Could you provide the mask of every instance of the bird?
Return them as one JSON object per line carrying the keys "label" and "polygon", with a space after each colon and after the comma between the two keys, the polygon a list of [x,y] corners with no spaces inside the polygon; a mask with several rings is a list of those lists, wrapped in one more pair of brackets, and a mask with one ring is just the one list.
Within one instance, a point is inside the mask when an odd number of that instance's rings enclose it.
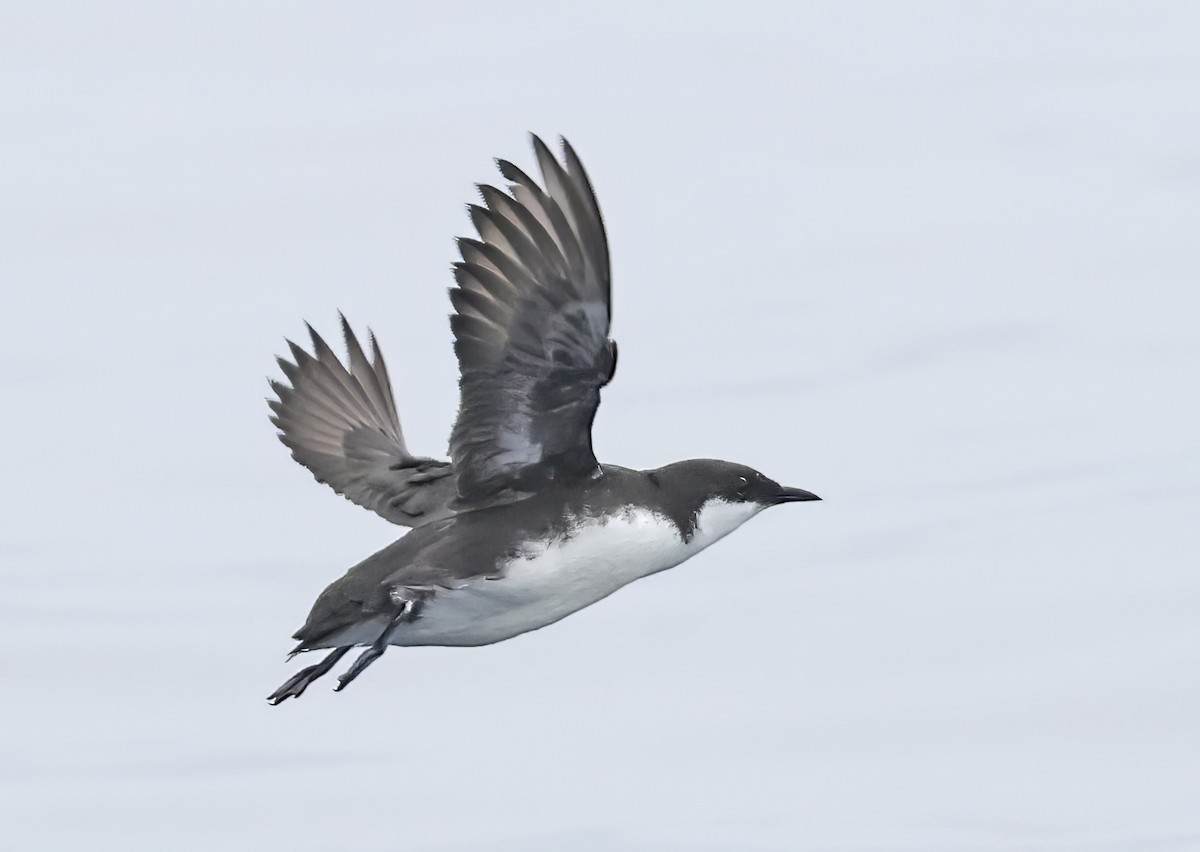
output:
{"label": "bird", "polygon": [[481,203],[467,205],[477,237],[456,240],[461,260],[453,264],[451,327],[459,370],[460,406],[449,439],[449,461],[414,455],[407,449],[385,361],[372,332],[369,357],[344,316],[339,316],[347,354],[345,364],[310,324],[311,352],[287,340],[292,360],[277,359],[288,384],[272,379],[271,420],[294,459],[343,497],[410,531],[359,563],[321,592],[294,638],[300,641],[290,655],[326,650],[323,660],[298,671],[267,698],[273,706],[299,696],[354,648],[365,648],[338,679],[334,691],[342,691],[391,646],[484,646],[546,627],[640,579],[681,564],[770,506],[821,499],[809,490],[783,486],[750,466],[714,459],[689,459],[646,471],[597,462],[591,435],[602,389],[614,378],[618,348],[610,337],[611,273],[607,233],[591,182],[571,144],[561,138],[561,161],[538,135],[530,135],[541,184],[508,160],[495,160],[508,191],[480,184]]}

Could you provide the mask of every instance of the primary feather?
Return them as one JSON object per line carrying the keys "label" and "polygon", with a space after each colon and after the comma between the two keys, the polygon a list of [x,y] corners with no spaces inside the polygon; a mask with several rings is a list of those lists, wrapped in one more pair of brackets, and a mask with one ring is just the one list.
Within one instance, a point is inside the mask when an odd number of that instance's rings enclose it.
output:
{"label": "primary feather", "polygon": [[350,366],[344,366],[321,336],[309,326],[313,354],[288,340],[293,362],[280,358],[279,363],[291,386],[273,380],[270,384],[278,399],[268,401],[282,442],[291,450],[293,458],[311,471],[314,477],[351,501],[399,525],[416,526],[454,514],[449,505],[455,494],[450,463],[412,455],[406,447],[384,359],[372,336],[372,356],[369,360],[344,316],[341,321]]}

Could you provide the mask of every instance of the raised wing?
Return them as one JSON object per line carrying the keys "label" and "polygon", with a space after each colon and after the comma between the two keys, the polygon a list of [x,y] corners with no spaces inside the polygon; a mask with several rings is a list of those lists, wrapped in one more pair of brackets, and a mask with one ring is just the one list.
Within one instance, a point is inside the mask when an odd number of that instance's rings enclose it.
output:
{"label": "raised wing", "polygon": [[372,357],[369,361],[344,316],[341,321],[349,358],[348,369],[310,325],[313,355],[288,340],[294,363],[279,357],[278,361],[291,386],[270,381],[278,400],[268,400],[281,441],[291,450],[293,458],[311,471],[315,478],[346,498],[399,525],[416,526],[454,514],[447,506],[455,496],[452,468],[448,462],[412,456],[406,448],[384,360],[372,335]]}
{"label": "raised wing", "polygon": [[610,274],[607,241],[600,212],[584,169],[569,144],[563,139],[565,167],[535,135],[532,142],[545,190],[509,161],[497,161],[501,173],[510,183],[510,195],[490,186],[480,186],[485,206],[470,205],[469,212],[481,239],[459,239],[462,262],[455,264],[456,287],[450,293],[456,313],[451,318],[460,370],[461,405],[449,444],[462,506],[501,502],[541,483],[589,476],[599,470],[591,446],[591,427],[599,401],[599,389],[611,379],[616,365],[616,346],[608,337],[610,317]]}

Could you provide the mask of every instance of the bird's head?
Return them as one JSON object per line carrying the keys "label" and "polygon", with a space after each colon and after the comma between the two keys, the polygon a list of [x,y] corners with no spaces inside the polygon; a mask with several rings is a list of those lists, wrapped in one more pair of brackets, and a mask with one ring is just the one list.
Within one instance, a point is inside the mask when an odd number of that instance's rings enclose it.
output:
{"label": "bird's head", "polygon": [[667,466],[654,472],[655,478],[693,509],[693,514],[700,529],[716,537],[722,536],[766,508],[786,503],[821,500],[818,496],[804,489],[783,486],[755,469],[740,464],[710,459],[694,459]]}
{"label": "bird's head", "polygon": [[761,509],[785,503],[821,500],[818,496],[804,489],[783,486],[755,469],[740,464],[708,460],[705,464],[704,477],[709,483],[709,496],[733,504],[751,504]]}

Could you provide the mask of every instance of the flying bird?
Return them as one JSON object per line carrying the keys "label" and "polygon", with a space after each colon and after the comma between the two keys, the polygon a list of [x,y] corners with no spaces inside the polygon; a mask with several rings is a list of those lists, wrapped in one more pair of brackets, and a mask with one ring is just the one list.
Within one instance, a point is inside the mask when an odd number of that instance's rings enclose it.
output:
{"label": "flying bird", "polygon": [[482,204],[467,207],[478,237],[458,239],[461,261],[454,263],[451,324],[460,372],[460,409],[449,440],[450,461],[415,456],[407,449],[383,356],[372,335],[369,357],[343,316],[346,364],[310,326],[312,353],[289,341],[291,360],[278,359],[289,385],[273,381],[272,420],[296,460],[342,496],[412,531],[355,566],[321,592],[300,630],[293,654],[328,649],[324,659],[299,671],[267,698],[273,705],[300,694],[354,648],[365,647],[334,687],[341,691],[391,646],[482,646],[550,625],[641,578],[678,565],[773,505],[820,499],[808,490],[786,487],[744,464],[695,458],[642,472],[596,461],[590,434],[602,390],[614,377],[618,347],[610,338],[610,261],[605,228],[592,186],[577,155],[564,138],[561,162],[536,135],[532,138],[541,184],[510,162],[496,161],[508,191],[481,185]]}

